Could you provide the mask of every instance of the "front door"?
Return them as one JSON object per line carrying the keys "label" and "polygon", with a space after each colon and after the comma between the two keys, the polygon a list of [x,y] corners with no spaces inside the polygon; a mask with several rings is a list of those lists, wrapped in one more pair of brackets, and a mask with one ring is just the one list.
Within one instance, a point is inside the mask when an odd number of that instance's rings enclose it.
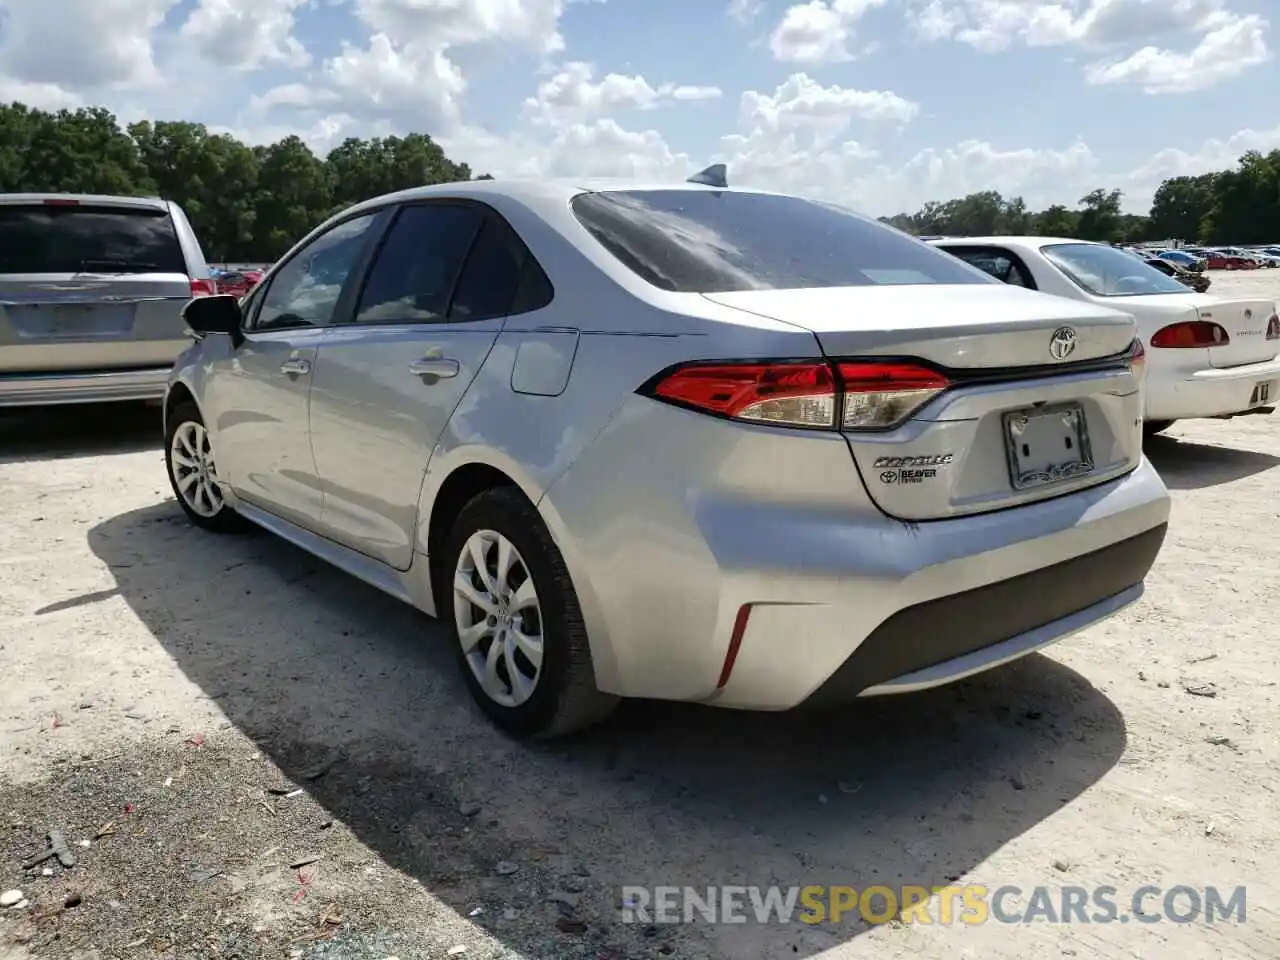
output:
{"label": "front door", "polygon": [[324,336],[313,380],[311,410],[313,449],[324,492],[324,535],[403,571],[412,563],[420,492],[430,453],[489,353],[515,296],[526,250],[508,225],[481,204],[439,200],[405,206],[398,212],[373,262],[351,322],[336,326]]}
{"label": "front door", "polygon": [[320,235],[281,264],[249,301],[244,342],[223,362],[230,365],[229,374],[211,378],[204,411],[215,425],[219,475],[244,501],[311,530],[319,525],[323,501],[310,444],[309,402],[318,362],[318,345],[333,320],[343,294],[374,231],[378,214],[368,214],[345,222]]}

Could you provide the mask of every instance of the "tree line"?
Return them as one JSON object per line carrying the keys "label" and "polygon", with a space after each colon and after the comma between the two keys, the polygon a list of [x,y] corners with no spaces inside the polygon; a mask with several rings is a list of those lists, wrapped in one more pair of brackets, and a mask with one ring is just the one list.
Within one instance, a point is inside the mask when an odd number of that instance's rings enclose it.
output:
{"label": "tree line", "polygon": [[1075,209],[1056,204],[1038,212],[1028,210],[1021,196],[1009,199],[994,191],[984,191],[951,201],[926,203],[919,211],[880,219],[916,235],[1034,235],[1067,237],[1115,243],[1128,243],[1177,239],[1209,245],[1280,243],[1280,149],[1265,155],[1255,150],[1242,155],[1236,168],[1197,176],[1183,176],[1166,179],[1155,192],[1151,209],[1146,216],[1122,213],[1122,191],[1097,189],[1082,197]]}
{"label": "tree line", "polygon": [[16,103],[0,106],[0,192],[57,192],[158,196],[180,203],[191,221],[210,262],[269,262],[279,257],[316,224],[350,204],[385,193],[425,184],[473,179],[469,165],[451,160],[430,136],[415,133],[402,137],[348,139],[321,159],[296,135],[265,146],[248,146],[231,135],[211,133],[204,125],[190,122],[142,121],[122,127],[113,113],[101,107],[47,112]]}
{"label": "tree line", "polygon": [[[268,145],[250,146],[229,135],[212,133],[199,122],[143,121],[122,127],[113,113],[100,107],[49,112],[14,103],[0,106],[0,192],[70,192],[158,196],[178,202],[189,216],[211,261],[272,261],[328,215],[362,199],[419,185],[473,179],[470,166],[450,159],[429,135],[346,140],[322,158],[294,135]],[[1163,181],[1146,216],[1123,213],[1120,190],[1095,189],[1074,208],[1056,204],[1038,212],[1029,210],[1022,198],[986,191],[944,202],[928,202],[917,212],[880,219],[914,234],[1040,234],[1113,242],[1134,242],[1175,238],[1209,244],[1280,242],[1280,149],[1267,154],[1247,152],[1234,169],[1192,177],[1177,177]]]}

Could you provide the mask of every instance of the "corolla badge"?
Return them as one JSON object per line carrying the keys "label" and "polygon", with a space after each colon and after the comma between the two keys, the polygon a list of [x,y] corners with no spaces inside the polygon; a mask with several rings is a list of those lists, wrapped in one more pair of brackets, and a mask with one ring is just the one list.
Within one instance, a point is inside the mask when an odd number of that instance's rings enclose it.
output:
{"label": "corolla badge", "polygon": [[1061,361],[1069,358],[1076,348],[1078,338],[1075,330],[1070,327],[1060,327],[1052,334],[1049,345],[1049,351],[1053,359]]}

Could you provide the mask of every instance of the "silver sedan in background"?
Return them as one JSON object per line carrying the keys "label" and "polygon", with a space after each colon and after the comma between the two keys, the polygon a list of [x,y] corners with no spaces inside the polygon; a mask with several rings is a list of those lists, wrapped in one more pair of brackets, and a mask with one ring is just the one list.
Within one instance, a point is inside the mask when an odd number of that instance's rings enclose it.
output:
{"label": "silver sedan in background", "polygon": [[164,412],[170,482],[195,525],[226,532],[253,522],[451,625],[462,674],[479,706],[502,728],[528,737],[561,735],[602,718],[620,697],[661,698],[764,711],[928,688],[1004,663],[1108,617],[1138,598],[1166,531],[1169,495],[1142,453],[1142,352],[1127,314],[1012,287],[888,227],[827,202],[726,187],[714,172],[680,185],[479,181],[432,186],[373,199],[335,215],[287,254],[243,303],[225,296],[192,301],[185,316],[197,340],[174,368]]}

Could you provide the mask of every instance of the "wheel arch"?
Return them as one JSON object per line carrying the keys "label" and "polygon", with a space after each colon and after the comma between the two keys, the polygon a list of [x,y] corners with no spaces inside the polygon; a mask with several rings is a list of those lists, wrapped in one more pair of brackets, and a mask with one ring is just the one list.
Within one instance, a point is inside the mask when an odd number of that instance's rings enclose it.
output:
{"label": "wheel arch", "polygon": [[166,392],[163,407],[162,429],[167,433],[172,412],[181,404],[188,402],[194,404],[199,410],[199,405],[191,389],[182,381],[178,380],[173,383]]}

